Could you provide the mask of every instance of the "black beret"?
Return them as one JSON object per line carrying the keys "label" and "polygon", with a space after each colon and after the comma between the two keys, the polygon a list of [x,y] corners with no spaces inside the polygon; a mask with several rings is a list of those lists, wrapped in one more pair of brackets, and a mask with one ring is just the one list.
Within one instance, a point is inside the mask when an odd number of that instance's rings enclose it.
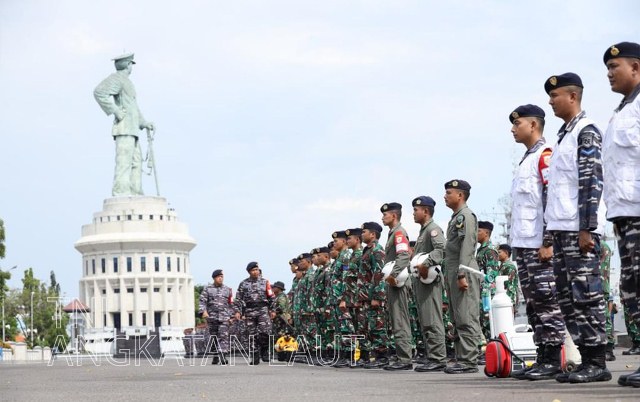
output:
{"label": "black beret", "polygon": [[334,242],[332,241],[328,243],[327,248],[330,250],[334,248]]}
{"label": "black beret", "polygon": [[577,86],[583,88],[582,80],[577,74],[570,72],[559,75],[555,75],[548,78],[545,82],[544,87],[547,94],[548,94],[553,90],[557,88],[568,86]]}
{"label": "black beret", "polygon": [[284,291],[285,290],[285,286],[283,282],[279,281],[277,281],[271,286],[275,288],[279,288]]}
{"label": "black beret", "polygon": [[510,246],[507,244],[500,244],[498,248],[498,250],[503,250],[507,252],[509,254],[511,254],[512,250],[511,246]]}
{"label": "black beret", "polygon": [[312,254],[328,253],[329,251],[328,247],[317,247],[312,250]]}
{"label": "black beret", "polygon": [[493,231],[494,226],[491,222],[485,221],[479,221],[478,224],[478,228],[481,229],[486,229],[490,231]]}
{"label": "black beret", "polygon": [[300,260],[306,259],[310,260],[312,256],[310,253],[303,253],[298,256],[299,261]]}
{"label": "black beret", "polygon": [[255,268],[258,268],[258,263],[254,261],[253,261],[249,263],[248,264],[246,268],[247,271],[250,271]]}
{"label": "black beret", "polygon": [[455,179],[444,184],[445,189],[453,189],[470,191],[471,187],[467,181]]}
{"label": "black beret", "polygon": [[354,229],[349,229],[345,231],[346,235],[349,236],[360,236],[362,233],[362,229],[360,228],[352,228]]}
{"label": "black beret", "polygon": [[223,275],[223,271],[221,269],[217,269],[215,270],[214,270],[212,274],[212,278],[216,278],[218,276]]}
{"label": "black beret", "polygon": [[294,258],[290,260],[289,263],[290,265],[294,265],[298,263],[298,258]]}
{"label": "black beret", "polygon": [[435,207],[436,203],[431,197],[427,196],[420,196],[415,198],[412,202],[412,206],[430,206]]}
{"label": "black beret", "polygon": [[608,48],[605,52],[603,58],[605,65],[609,59],[622,57],[631,58],[636,58],[640,59],[640,44],[632,42],[621,42]]}
{"label": "black beret", "polygon": [[346,239],[347,235],[346,235],[345,231],[337,231],[332,234],[332,238],[335,239],[341,238]]}
{"label": "black beret", "polygon": [[366,222],[361,225],[362,230],[363,229],[366,229],[372,231],[374,231],[380,233],[382,232],[382,226],[380,225],[376,222]]}
{"label": "black beret", "polygon": [[519,106],[509,115],[509,119],[512,124],[515,119],[523,117],[539,117],[543,119],[545,118],[545,114],[544,110],[537,106],[531,104],[523,105]]}
{"label": "black beret", "polygon": [[399,203],[393,202],[389,202],[391,203],[385,203],[380,209],[380,211],[384,213],[385,212],[396,210],[400,210],[402,209],[402,205]]}
{"label": "black beret", "polygon": [[416,241],[409,241],[409,246],[412,248],[414,248],[416,244]]}

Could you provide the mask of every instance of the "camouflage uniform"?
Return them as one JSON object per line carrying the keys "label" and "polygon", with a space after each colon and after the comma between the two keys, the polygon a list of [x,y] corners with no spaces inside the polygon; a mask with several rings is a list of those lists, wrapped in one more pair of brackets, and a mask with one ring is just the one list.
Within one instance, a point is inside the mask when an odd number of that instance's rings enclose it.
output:
{"label": "camouflage uniform", "polygon": [[[485,273],[485,280],[482,284],[481,296],[484,297],[488,296],[493,297],[495,294],[496,288],[495,279],[500,273],[500,265],[497,250],[493,244],[489,241],[482,243],[478,250],[477,249],[476,260],[480,270]],[[480,316],[480,321],[485,341],[491,338],[490,322],[489,317],[489,313],[483,310],[482,300],[481,298],[479,306]]]}
{"label": "camouflage uniform", "polygon": [[611,292],[610,289],[610,268],[611,250],[607,243],[601,241],[601,251],[600,272],[602,279],[604,300],[606,304],[605,311],[605,318],[606,320],[605,327],[607,338],[607,344],[613,346],[615,342],[611,317],[608,307]]}
{"label": "camouflage uniform", "polygon": [[289,324],[289,319],[291,319],[291,307],[289,299],[285,293],[281,292],[275,299],[275,308],[276,316],[273,321],[273,334],[278,338],[282,336],[286,333],[288,333],[293,336],[294,335],[291,331],[291,328]]}
{"label": "camouflage uniform", "polygon": [[210,336],[216,337],[220,348],[219,353],[230,353],[229,322],[235,313],[233,302],[232,289],[226,285],[217,286],[213,283],[204,288],[200,296],[199,303],[199,312],[202,313],[206,311],[208,315],[207,322]]}
{"label": "camouflage uniform", "polygon": [[344,281],[345,274],[349,269],[349,264],[351,253],[349,249],[346,248],[340,252],[332,273],[332,293],[331,304],[333,308],[335,316],[337,320],[336,325],[336,331],[341,337],[342,351],[350,350],[352,343],[344,337],[349,337],[355,333],[352,318],[348,310],[344,312],[338,308],[340,301],[346,298],[345,292],[347,292],[346,285]]}
{"label": "camouflage uniform", "polygon": [[300,314],[299,307],[299,301],[295,297],[296,292],[300,279],[294,276],[291,288],[288,294],[290,301],[292,313],[293,327],[294,327],[295,335],[301,334]]}
{"label": "camouflage uniform", "polygon": [[[351,255],[349,259],[349,267],[344,273],[345,291],[342,298],[346,303],[348,315],[342,315],[352,322],[345,324],[348,327],[353,328],[352,334],[364,336],[366,341],[365,328],[364,330],[366,319],[358,302],[358,274],[361,269],[363,251],[359,247],[351,250]],[[359,346],[360,354],[368,354],[369,350],[369,345],[361,340]],[[352,347],[354,347],[355,342],[352,342]],[[348,229],[346,234],[349,235]]]}
{"label": "camouflage uniform", "polygon": [[[590,348],[602,348],[603,355],[606,342],[605,319],[605,309],[599,263],[600,253],[600,239],[598,234],[591,233],[595,246],[592,252],[583,255],[578,246],[578,231],[558,230],[554,221],[550,220],[551,212],[558,214],[567,212],[563,208],[550,204],[552,198],[557,205],[564,202],[569,206],[576,201],[578,213],[577,220],[580,229],[592,231],[599,227],[598,210],[602,193],[601,134],[592,123],[581,129],[578,134],[577,177],[578,196],[577,200],[562,198],[564,193],[553,194],[556,175],[565,174],[560,170],[565,166],[557,162],[563,153],[559,149],[554,150],[550,163],[548,200],[545,215],[547,227],[553,234],[553,245],[554,255],[553,262],[556,281],[558,300],[568,330],[576,346]],[[566,135],[573,132],[585,115],[583,110],[567,124],[563,125],[558,134],[560,144]]]}
{"label": "camouflage uniform", "polygon": [[[386,357],[388,352],[389,343],[388,330],[388,325],[385,302],[386,298],[385,283],[382,279],[382,268],[384,264],[385,253],[381,245],[376,241],[371,248],[368,244],[364,249],[362,256],[362,262],[361,267],[358,273],[358,300],[362,306],[362,310],[366,317],[366,322],[363,333],[366,337],[364,343],[368,349],[374,353],[377,357]],[[380,302],[380,306],[376,308],[371,307],[371,300],[376,300]]]}
{"label": "camouflage uniform", "polygon": [[421,325],[419,318],[419,314],[417,304],[416,296],[413,290],[413,286],[408,289],[409,293],[408,307],[411,332],[411,343],[413,349],[420,352],[424,352],[425,348],[423,337],[423,335],[420,329]]}
{"label": "camouflage uniform", "polygon": [[186,329],[183,338],[182,338],[185,351],[185,357],[190,357],[195,355],[195,341],[196,337],[193,333],[193,328],[188,328],[190,329]]}
{"label": "camouflage uniform", "polygon": [[454,355],[454,341],[456,337],[455,331],[455,327],[451,319],[451,316],[449,302],[449,298],[446,290],[447,286],[443,286],[442,295],[442,309],[443,323],[445,330],[445,344],[447,352],[448,357]]}
{"label": "camouflage uniform", "polygon": [[301,330],[301,334],[311,351],[318,348],[316,337],[318,333],[317,328],[313,295],[314,292],[313,288],[316,270],[313,266],[307,270],[307,271],[299,283],[296,290],[296,298],[299,299],[299,307]]}
{"label": "camouflage uniform", "polygon": [[196,352],[198,356],[204,356],[206,347],[209,343],[209,339],[210,337],[208,325],[204,324],[197,324],[195,331],[195,346]]}
{"label": "camouflage uniform", "polygon": [[334,338],[337,330],[337,320],[334,296],[333,297],[334,275],[335,271],[339,269],[337,265],[339,258],[331,261],[324,270],[324,284],[323,282],[324,295],[322,299],[323,325],[321,334],[323,337],[323,344],[325,344],[327,348],[331,348],[337,350],[339,345],[336,342]]}
{"label": "camouflage uniform", "polygon": [[330,263],[325,264],[327,265],[318,266],[314,277],[312,302],[316,321],[317,333],[320,337],[321,344],[319,346],[324,350],[331,344],[333,335],[327,325],[328,320],[325,316],[325,309],[327,294],[327,290],[326,286],[327,282],[327,277],[330,273]]}
{"label": "camouflage uniform", "polygon": [[518,274],[516,266],[509,260],[500,263],[500,271],[499,275],[508,277],[508,279],[505,283],[506,291],[507,294],[511,299],[514,309],[518,304]]}
{"label": "camouflage uniform", "polygon": [[260,347],[262,356],[264,356],[265,349],[269,347],[269,337],[271,330],[271,321],[269,311],[275,311],[275,297],[271,289],[269,281],[261,277],[256,279],[249,277],[241,282],[238,288],[236,302],[236,308],[245,318],[246,332],[249,337],[254,336],[253,348],[250,344],[251,350],[255,351],[256,346]]}

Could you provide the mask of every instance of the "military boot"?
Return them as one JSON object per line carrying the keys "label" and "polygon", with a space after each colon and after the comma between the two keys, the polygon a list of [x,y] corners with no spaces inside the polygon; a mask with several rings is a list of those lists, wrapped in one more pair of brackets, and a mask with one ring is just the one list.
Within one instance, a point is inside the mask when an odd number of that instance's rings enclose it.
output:
{"label": "military boot", "polygon": [[616,357],[614,353],[614,345],[609,343],[608,343],[606,347],[606,361],[615,361],[616,359]]}
{"label": "military boot", "polygon": [[262,361],[264,362],[268,362],[270,361],[269,350],[269,346],[267,345],[261,345],[259,351],[260,349],[260,356]]}
{"label": "military boot", "polygon": [[571,373],[568,378],[570,383],[581,383],[605,381],[609,381],[613,378],[610,372],[606,367],[606,361],[605,357],[606,351],[606,345],[598,345],[600,346],[584,347],[585,353],[583,356],[581,348],[582,362],[582,369],[579,371]]}
{"label": "military boot", "polygon": [[[251,365],[259,365],[260,361],[260,355],[259,350],[255,349],[254,350],[250,352],[250,357],[252,357],[252,360],[248,363]],[[251,354],[252,352],[252,356]]]}
{"label": "military boot", "polygon": [[350,367],[351,352],[348,350],[341,350],[340,354],[340,358],[338,360],[333,366],[333,367],[340,368]]}
{"label": "military boot", "polygon": [[361,350],[359,358],[356,362],[355,358],[351,363],[350,368],[363,368],[366,363],[370,361],[369,352],[370,351],[363,351]]}
{"label": "military boot", "polygon": [[640,380],[640,368],[637,369],[637,370],[632,373],[620,375],[618,379],[618,384],[622,386],[629,386],[634,385],[634,380],[637,376],[638,380]]}
{"label": "military boot", "polygon": [[523,369],[517,370],[511,373],[511,377],[520,380],[524,380],[527,373],[537,368],[541,364],[544,357],[545,346],[546,345],[542,344],[537,347],[536,360],[531,366],[527,367],[525,366]]}
{"label": "military boot", "polygon": [[212,358],[212,363],[210,364],[215,365],[219,364],[219,359],[218,355],[214,355]]}
{"label": "military boot", "polygon": [[632,347],[628,350],[622,352],[623,355],[640,355],[640,342],[633,342]]}
{"label": "military boot", "polygon": [[223,365],[227,365],[229,363],[228,360],[228,354],[224,353],[221,353],[220,356],[220,364]]}
{"label": "military boot", "polygon": [[532,381],[541,380],[554,379],[558,374],[562,373],[561,362],[561,353],[562,345],[545,345],[542,363],[537,366],[537,368],[531,370],[525,374],[525,378]]}
{"label": "military boot", "polygon": [[388,357],[386,352],[375,352],[374,359],[368,362],[364,362],[363,368],[368,369],[380,369],[388,365],[389,363]]}

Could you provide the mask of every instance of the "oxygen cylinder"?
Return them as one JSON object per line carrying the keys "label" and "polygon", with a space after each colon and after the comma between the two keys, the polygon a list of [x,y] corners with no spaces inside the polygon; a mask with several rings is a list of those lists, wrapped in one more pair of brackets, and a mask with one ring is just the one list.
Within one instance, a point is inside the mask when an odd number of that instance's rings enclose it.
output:
{"label": "oxygen cylinder", "polygon": [[496,293],[491,302],[492,328],[492,337],[495,337],[499,334],[505,332],[514,332],[514,327],[513,308],[511,299],[506,292],[505,283],[509,278],[506,276],[497,276],[495,280],[496,282]]}

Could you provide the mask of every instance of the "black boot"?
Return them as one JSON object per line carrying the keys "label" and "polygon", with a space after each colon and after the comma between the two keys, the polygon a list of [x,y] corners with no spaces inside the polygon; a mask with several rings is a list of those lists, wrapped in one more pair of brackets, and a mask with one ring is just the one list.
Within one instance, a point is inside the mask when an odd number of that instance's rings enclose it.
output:
{"label": "black boot", "polygon": [[524,375],[526,379],[535,381],[540,380],[554,379],[558,374],[562,373],[561,362],[561,351],[562,345],[544,345],[544,352],[542,362],[537,368],[531,370]]}
{"label": "black boot", "polygon": [[541,365],[544,357],[545,346],[546,345],[542,344],[537,347],[536,360],[531,366],[527,367],[526,366],[522,369],[515,371],[511,373],[511,377],[520,380],[524,380],[527,373],[535,369],[540,365]]}
{"label": "black boot", "polygon": [[370,361],[369,352],[370,351],[362,351],[361,349],[359,359],[351,362],[350,368],[363,368],[366,363]]}
{"label": "black boot", "polygon": [[215,365],[219,364],[219,357],[218,355],[214,355],[212,358],[212,363],[210,364]]}
{"label": "black boot", "polygon": [[375,352],[374,359],[368,362],[364,362],[363,368],[368,369],[379,369],[384,367],[388,365],[389,363],[388,357],[386,352]]}
{"label": "black boot", "polygon": [[582,362],[582,370],[570,374],[568,379],[570,383],[581,383],[605,381],[609,381],[613,378],[610,372],[606,367],[606,362],[605,358],[606,352],[606,345],[598,345],[600,346],[584,347],[585,353],[583,356],[581,348]]}
{"label": "black boot", "polygon": [[260,361],[260,354],[258,349],[254,349],[254,350],[250,352],[250,357],[253,352],[252,359],[249,363],[251,365],[259,365]]}
{"label": "black boot", "polygon": [[221,353],[220,356],[220,364],[223,365],[227,365],[228,363],[228,354],[225,353]]}
{"label": "black boot", "polygon": [[333,365],[333,367],[340,368],[349,367],[350,365],[351,352],[348,350],[341,350],[340,353],[340,358]]}
{"label": "black boot", "polygon": [[608,343],[606,347],[606,361],[615,361],[616,359],[616,357],[614,353],[614,345],[609,343]]}
{"label": "black boot", "polygon": [[[634,380],[637,376],[640,380],[640,368],[637,369],[637,370],[632,373],[620,375],[618,379],[618,384],[622,386],[630,386],[634,385]],[[630,380],[629,382],[626,380]]]}
{"label": "black boot", "polygon": [[638,342],[633,342],[632,347],[628,350],[622,352],[623,355],[640,355],[640,343]]}
{"label": "black boot", "polygon": [[260,349],[260,356],[263,362],[269,362],[270,360],[269,351],[269,347],[266,345],[261,345],[259,351]]}

